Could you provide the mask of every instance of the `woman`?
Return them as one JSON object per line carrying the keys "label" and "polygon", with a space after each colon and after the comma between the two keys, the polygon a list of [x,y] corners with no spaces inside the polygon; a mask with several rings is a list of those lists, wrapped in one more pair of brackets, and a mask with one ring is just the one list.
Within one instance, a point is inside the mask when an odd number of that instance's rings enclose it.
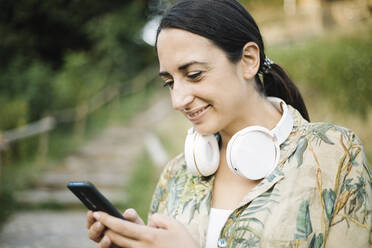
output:
{"label": "woman", "polygon": [[160,74],[170,91],[173,107],[181,112],[194,126],[188,133],[185,144],[185,152],[174,159],[165,167],[154,194],[150,212],[149,223],[146,227],[133,209],[127,210],[123,215],[132,222],[120,220],[101,212],[88,213],[87,222],[89,237],[99,243],[99,247],[117,246],[122,247],[328,247],[367,247],[371,239],[372,208],[371,175],[361,143],[352,131],[326,123],[310,123],[307,111],[299,91],[282,69],[265,56],[263,42],[258,28],[250,14],[235,0],[185,0],[177,2],[163,17],[157,33],[157,49],[160,67]]}

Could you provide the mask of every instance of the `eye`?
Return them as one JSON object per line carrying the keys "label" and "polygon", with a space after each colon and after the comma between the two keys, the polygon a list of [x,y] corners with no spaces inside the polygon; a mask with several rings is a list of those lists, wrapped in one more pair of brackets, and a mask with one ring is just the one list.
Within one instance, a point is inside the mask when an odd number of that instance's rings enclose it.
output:
{"label": "eye", "polygon": [[200,71],[196,72],[191,72],[187,74],[187,77],[194,80],[199,78],[202,74],[202,72]]}
{"label": "eye", "polygon": [[163,88],[164,87],[172,88],[173,86],[174,81],[172,80],[168,80],[164,82],[166,83],[163,84]]}

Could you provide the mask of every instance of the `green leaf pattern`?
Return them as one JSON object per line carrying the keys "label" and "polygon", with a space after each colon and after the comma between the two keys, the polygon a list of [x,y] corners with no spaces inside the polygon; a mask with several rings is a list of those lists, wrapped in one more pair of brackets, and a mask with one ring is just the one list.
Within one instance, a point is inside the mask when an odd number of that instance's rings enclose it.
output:
{"label": "green leaf pattern", "polygon": [[308,142],[306,136],[304,136],[299,139],[298,145],[295,151],[294,156],[296,157],[297,161],[297,167],[300,167],[302,165],[303,161],[304,152],[306,151],[308,144]]}
{"label": "green leaf pattern", "polygon": [[313,231],[310,217],[309,202],[308,200],[304,200],[301,204],[298,211],[297,217],[296,228],[295,239],[303,239],[308,237],[312,232]]}
{"label": "green leaf pattern", "polygon": [[311,240],[310,244],[308,248],[318,248],[322,247],[323,243],[323,234],[321,233],[318,235],[314,234]]}
{"label": "green leaf pattern", "polygon": [[322,193],[322,197],[325,208],[328,221],[331,221],[333,216],[334,205],[336,200],[336,193],[331,189],[324,189]]}
{"label": "green leaf pattern", "polygon": [[163,198],[164,191],[164,187],[160,185],[160,186],[156,188],[155,193],[154,191],[153,199],[152,203],[150,207],[150,212],[158,212],[159,208],[159,205]]}

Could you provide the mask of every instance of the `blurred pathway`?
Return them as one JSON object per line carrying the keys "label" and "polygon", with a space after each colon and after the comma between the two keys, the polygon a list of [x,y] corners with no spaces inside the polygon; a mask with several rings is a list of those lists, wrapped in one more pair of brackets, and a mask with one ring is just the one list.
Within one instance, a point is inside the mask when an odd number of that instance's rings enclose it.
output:
{"label": "blurred pathway", "polygon": [[[150,109],[136,116],[128,126],[117,126],[108,128],[73,154],[64,159],[62,165],[52,167],[42,173],[36,188],[17,193],[17,200],[26,204],[46,204],[56,203],[62,206],[80,206],[80,202],[67,190],[66,185],[68,181],[81,180],[90,180],[114,203],[125,203],[126,196],[125,192],[136,158],[144,148],[145,139],[149,136],[146,129],[150,129],[154,124],[171,113],[171,105],[167,97],[152,105]],[[45,210],[16,212],[4,226],[0,234],[0,248],[42,248],[50,247],[81,248],[96,247],[95,243],[87,239],[87,231],[85,227],[85,220],[86,210],[61,210],[57,211]]]}

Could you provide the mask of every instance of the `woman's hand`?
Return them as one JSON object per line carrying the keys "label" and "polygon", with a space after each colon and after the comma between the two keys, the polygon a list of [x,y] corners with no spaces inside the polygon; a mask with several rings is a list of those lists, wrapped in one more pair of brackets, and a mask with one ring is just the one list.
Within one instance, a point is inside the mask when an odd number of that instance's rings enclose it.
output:
{"label": "woman's hand", "polygon": [[[88,234],[89,238],[97,243],[100,242],[103,236],[105,228],[105,226],[104,226],[94,218],[93,213],[92,211],[88,211],[87,215],[87,219],[86,226],[89,231]],[[144,224],[143,220],[142,220],[134,209],[127,209],[123,214],[124,218],[125,218],[129,221],[137,224],[144,225]]]}
{"label": "woman's hand", "polygon": [[165,215],[155,214],[151,217],[148,226],[140,225],[113,217],[103,212],[94,212],[94,218],[96,218],[97,222],[108,228],[104,233],[104,236],[99,243],[99,248],[107,248],[114,244],[120,247],[131,248],[154,248],[158,247],[165,248],[172,248],[176,247],[180,248],[184,247],[191,248],[197,248],[198,246],[192,238],[190,234],[182,224],[175,220]]}

